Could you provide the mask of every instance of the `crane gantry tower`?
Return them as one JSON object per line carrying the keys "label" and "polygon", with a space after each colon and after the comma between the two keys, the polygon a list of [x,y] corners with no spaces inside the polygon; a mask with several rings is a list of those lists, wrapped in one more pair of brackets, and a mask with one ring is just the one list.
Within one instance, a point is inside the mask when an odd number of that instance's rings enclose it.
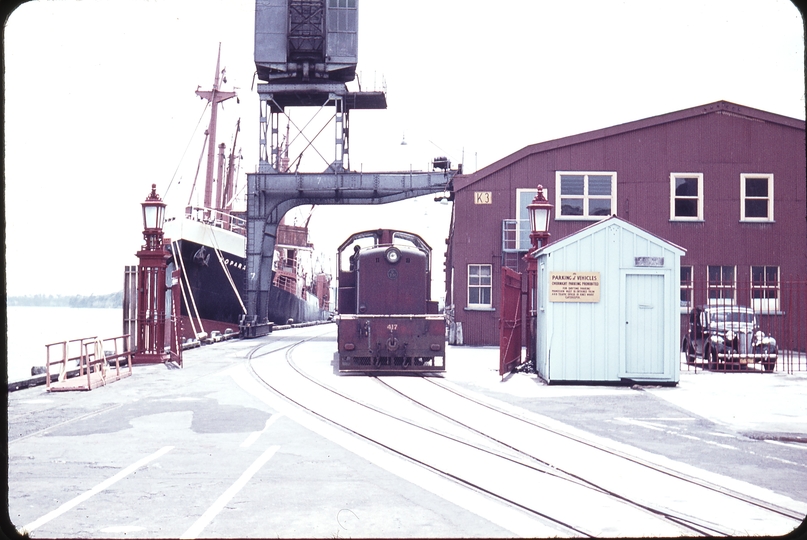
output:
{"label": "crane gantry tower", "polygon": [[[240,322],[241,336],[254,337],[268,333],[272,327],[267,321],[269,289],[272,285],[272,261],[278,226],[284,214],[296,206],[311,204],[381,204],[432,193],[453,192],[452,179],[456,173],[445,160],[435,161],[435,170],[428,172],[354,172],[349,167],[349,112],[356,109],[386,109],[386,91],[348,91],[347,84],[355,79],[358,49],[358,0],[256,0],[254,61],[260,82],[257,86],[260,103],[260,150],[258,172],[248,174],[247,219],[247,253],[246,314]],[[335,128],[333,161],[326,165],[323,172],[305,173],[290,164],[299,164],[301,156],[288,156],[288,139],[280,141],[280,124],[283,117],[291,124],[287,111],[297,107],[317,107],[331,110]],[[296,127],[295,137],[302,137],[308,149],[317,137]]]}

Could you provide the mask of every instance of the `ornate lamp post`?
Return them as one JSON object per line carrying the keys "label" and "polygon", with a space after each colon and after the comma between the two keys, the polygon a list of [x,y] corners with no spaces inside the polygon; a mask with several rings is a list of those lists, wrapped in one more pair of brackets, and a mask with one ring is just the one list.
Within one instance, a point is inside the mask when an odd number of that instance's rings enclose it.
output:
{"label": "ornate lamp post", "polygon": [[531,248],[524,258],[528,265],[528,285],[527,289],[529,300],[527,335],[527,356],[526,360],[535,366],[536,358],[536,334],[535,329],[537,314],[537,260],[534,256],[535,252],[548,243],[550,235],[548,231],[551,212],[553,205],[547,201],[544,195],[544,189],[542,185],[538,185],[536,195],[531,203],[527,207],[531,230],[530,234]]}
{"label": "ornate lamp post", "polygon": [[163,226],[166,206],[156,192],[156,184],[152,184],[151,192],[142,204],[143,232],[145,244],[136,254],[139,260],[137,286],[137,315],[138,319],[136,352],[133,356],[133,363],[162,363],[170,359],[170,354],[165,351],[165,330],[166,308],[165,300],[167,260],[171,257],[163,247]]}

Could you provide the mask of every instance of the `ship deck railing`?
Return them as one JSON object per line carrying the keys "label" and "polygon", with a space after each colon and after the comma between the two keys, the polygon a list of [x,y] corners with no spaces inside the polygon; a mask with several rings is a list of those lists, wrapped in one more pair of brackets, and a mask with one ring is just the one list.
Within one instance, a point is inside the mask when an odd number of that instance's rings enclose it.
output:
{"label": "ship deck railing", "polygon": [[197,206],[187,206],[185,210],[185,217],[192,220],[236,233],[242,235],[246,235],[246,219],[232,214],[226,211]]}

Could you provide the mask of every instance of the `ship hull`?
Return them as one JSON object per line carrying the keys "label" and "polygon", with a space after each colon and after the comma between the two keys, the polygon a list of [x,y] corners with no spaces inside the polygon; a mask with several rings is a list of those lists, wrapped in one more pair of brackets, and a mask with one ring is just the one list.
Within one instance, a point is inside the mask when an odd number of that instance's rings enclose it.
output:
{"label": "ship hull", "polygon": [[237,331],[240,317],[244,311],[238,298],[243,298],[246,269],[246,262],[244,258],[220,249],[221,258],[212,247],[189,240],[181,239],[172,242],[173,264],[180,272],[180,283],[182,290],[180,301],[180,311],[182,323],[181,337],[187,338],[217,330],[223,332],[228,328]]}
{"label": "ship hull", "polygon": [[[218,330],[223,333],[228,329],[238,331],[240,318],[245,312],[244,306],[246,275],[245,240],[243,236],[191,220],[177,220],[170,232],[172,258],[169,270],[180,269],[180,283],[182,290],[179,309],[181,325],[180,336],[184,339]],[[301,299],[297,294],[272,286],[269,293],[269,305],[268,320],[278,325],[292,322],[297,323],[327,320],[331,313],[326,309],[321,309],[319,300],[313,294]]]}
{"label": "ship hull", "polygon": [[305,300],[294,294],[276,287],[271,287],[269,295],[269,308],[268,319],[278,325],[327,320],[330,314],[328,310],[322,310],[319,305],[319,301],[315,296],[310,296]]}

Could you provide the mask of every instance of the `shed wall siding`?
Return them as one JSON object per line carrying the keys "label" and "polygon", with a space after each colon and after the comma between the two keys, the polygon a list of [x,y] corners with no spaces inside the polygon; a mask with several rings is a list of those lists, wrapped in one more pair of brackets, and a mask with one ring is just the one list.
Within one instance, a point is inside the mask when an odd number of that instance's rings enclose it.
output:
{"label": "shed wall siding", "polygon": [[[623,378],[677,382],[678,344],[679,335],[677,321],[678,266],[681,253],[673,250],[661,240],[650,237],[648,233],[639,234],[619,223],[610,220],[590,230],[582,231],[539,253],[539,305],[537,327],[537,369],[540,376],[549,382],[566,381],[619,381]],[[600,272],[600,301],[595,303],[548,302],[549,278],[552,272]],[[633,317],[634,322],[644,325],[638,329],[626,328],[626,321],[632,319],[627,312],[639,301],[652,307],[652,317]],[[635,257],[661,257],[664,262],[662,267],[636,267]],[[625,338],[632,333],[642,333],[641,340]],[[637,283],[645,289],[636,289]]]}

